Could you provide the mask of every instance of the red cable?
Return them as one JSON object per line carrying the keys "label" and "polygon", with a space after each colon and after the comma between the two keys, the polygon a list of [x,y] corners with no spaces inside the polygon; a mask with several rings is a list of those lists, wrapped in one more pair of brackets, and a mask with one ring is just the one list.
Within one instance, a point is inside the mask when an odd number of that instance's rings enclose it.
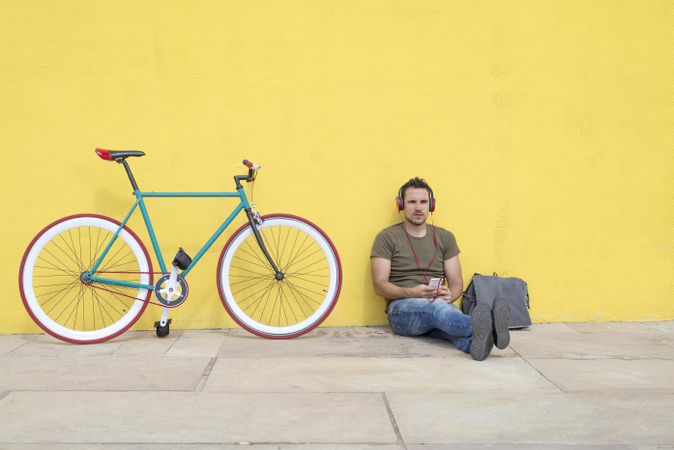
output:
{"label": "red cable", "polygon": [[430,268],[436,257],[438,248],[437,243],[436,232],[435,227],[436,226],[432,225],[433,232],[434,252],[433,256],[428,265],[425,269],[422,269],[419,259],[412,245],[411,240],[404,226],[404,221],[401,224],[408,241],[410,247],[414,256],[416,264],[418,268],[422,272],[422,276],[426,284],[428,284],[428,279],[426,275],[426,271]]}

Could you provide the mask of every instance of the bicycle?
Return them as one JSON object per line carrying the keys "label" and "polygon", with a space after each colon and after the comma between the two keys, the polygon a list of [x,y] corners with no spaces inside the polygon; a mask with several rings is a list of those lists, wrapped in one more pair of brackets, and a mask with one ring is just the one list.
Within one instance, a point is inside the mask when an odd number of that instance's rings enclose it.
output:
{"label": "bicycle", "polygon": [[[189,292],[186,277],[234,219],[244,210],[248,221],[233,233],[222,249],[216,271],[219,296],[227,312],[239,326],[258,336],[275,339],[287,339],[300,336],[316,328],[333,310],[341,290],[342,270],[338,253],[328,236],[309,220],[289,214],[260,215],[246,196],[242,181],[253,184],[261,167],[244,159],[248,174],[234,176],[236,192],[146,192],[140,190],[126,158],[145,156],[144,152],[131,150],[115,151],[98,148],[95,152],[102,159],[123,165],[137,199],[121,222],[98,214],[71,215],[52,222],[36,235],[24,253],[20,266],[19,285],[24,306],[31,317],[46,333],[67,342],[83,344],[103,342],[120,335],[135,324],[150,303],[162,307],[161,319],[154,323],[158,337],[168,336],[170,329],[169,310],[184,304]],[[161,197],[192,198],[196,197],[239,198],[239,203],[193,258],[180,247],[168,271],[144,199]],[[161,272],[154,272],[148,251],[138,236],[126,225],[136,208],[140,209]]]}

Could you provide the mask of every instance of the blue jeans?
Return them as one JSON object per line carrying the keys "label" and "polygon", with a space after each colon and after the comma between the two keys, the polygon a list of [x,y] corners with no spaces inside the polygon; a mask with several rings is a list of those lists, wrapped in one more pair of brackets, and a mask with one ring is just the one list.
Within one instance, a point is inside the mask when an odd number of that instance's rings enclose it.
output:
{"label": "blue jeans", "polygon": [[450,341],[460,350],[469,353],[472,339],[472,325],[470,316],[463,314],[455,305],[446,303],[443,299],[432,300],[425,298],[407,298],[396,300],[390,303],[387,309],[389,325],[395,334],[405,336],[416,336],[425,335]]}

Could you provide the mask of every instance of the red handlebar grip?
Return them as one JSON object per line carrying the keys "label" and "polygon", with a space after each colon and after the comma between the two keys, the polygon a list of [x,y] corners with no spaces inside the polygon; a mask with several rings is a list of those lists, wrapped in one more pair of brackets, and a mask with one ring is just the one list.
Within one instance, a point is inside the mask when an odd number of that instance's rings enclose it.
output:
{"label": "red handlebar grip", "polygon": [[253,163],[249,161],[244,159],[242,163],[250,169],[254,168],[253,167]]}

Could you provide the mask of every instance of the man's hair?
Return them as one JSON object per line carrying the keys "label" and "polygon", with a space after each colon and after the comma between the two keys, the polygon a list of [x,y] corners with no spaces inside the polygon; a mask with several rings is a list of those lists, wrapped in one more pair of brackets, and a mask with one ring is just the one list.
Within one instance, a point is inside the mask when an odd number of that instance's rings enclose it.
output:
{"label": "man's hair", "polygon": [[409,179],[406,183],[402,185],[399,191],[401,200],[405,201],[404,200],[405,192],[408,188],[418,188],[427,189],[430,198],[432,195],[432,191],[430,187],[427,182],[423,179],[418,177],[413,178]]}

